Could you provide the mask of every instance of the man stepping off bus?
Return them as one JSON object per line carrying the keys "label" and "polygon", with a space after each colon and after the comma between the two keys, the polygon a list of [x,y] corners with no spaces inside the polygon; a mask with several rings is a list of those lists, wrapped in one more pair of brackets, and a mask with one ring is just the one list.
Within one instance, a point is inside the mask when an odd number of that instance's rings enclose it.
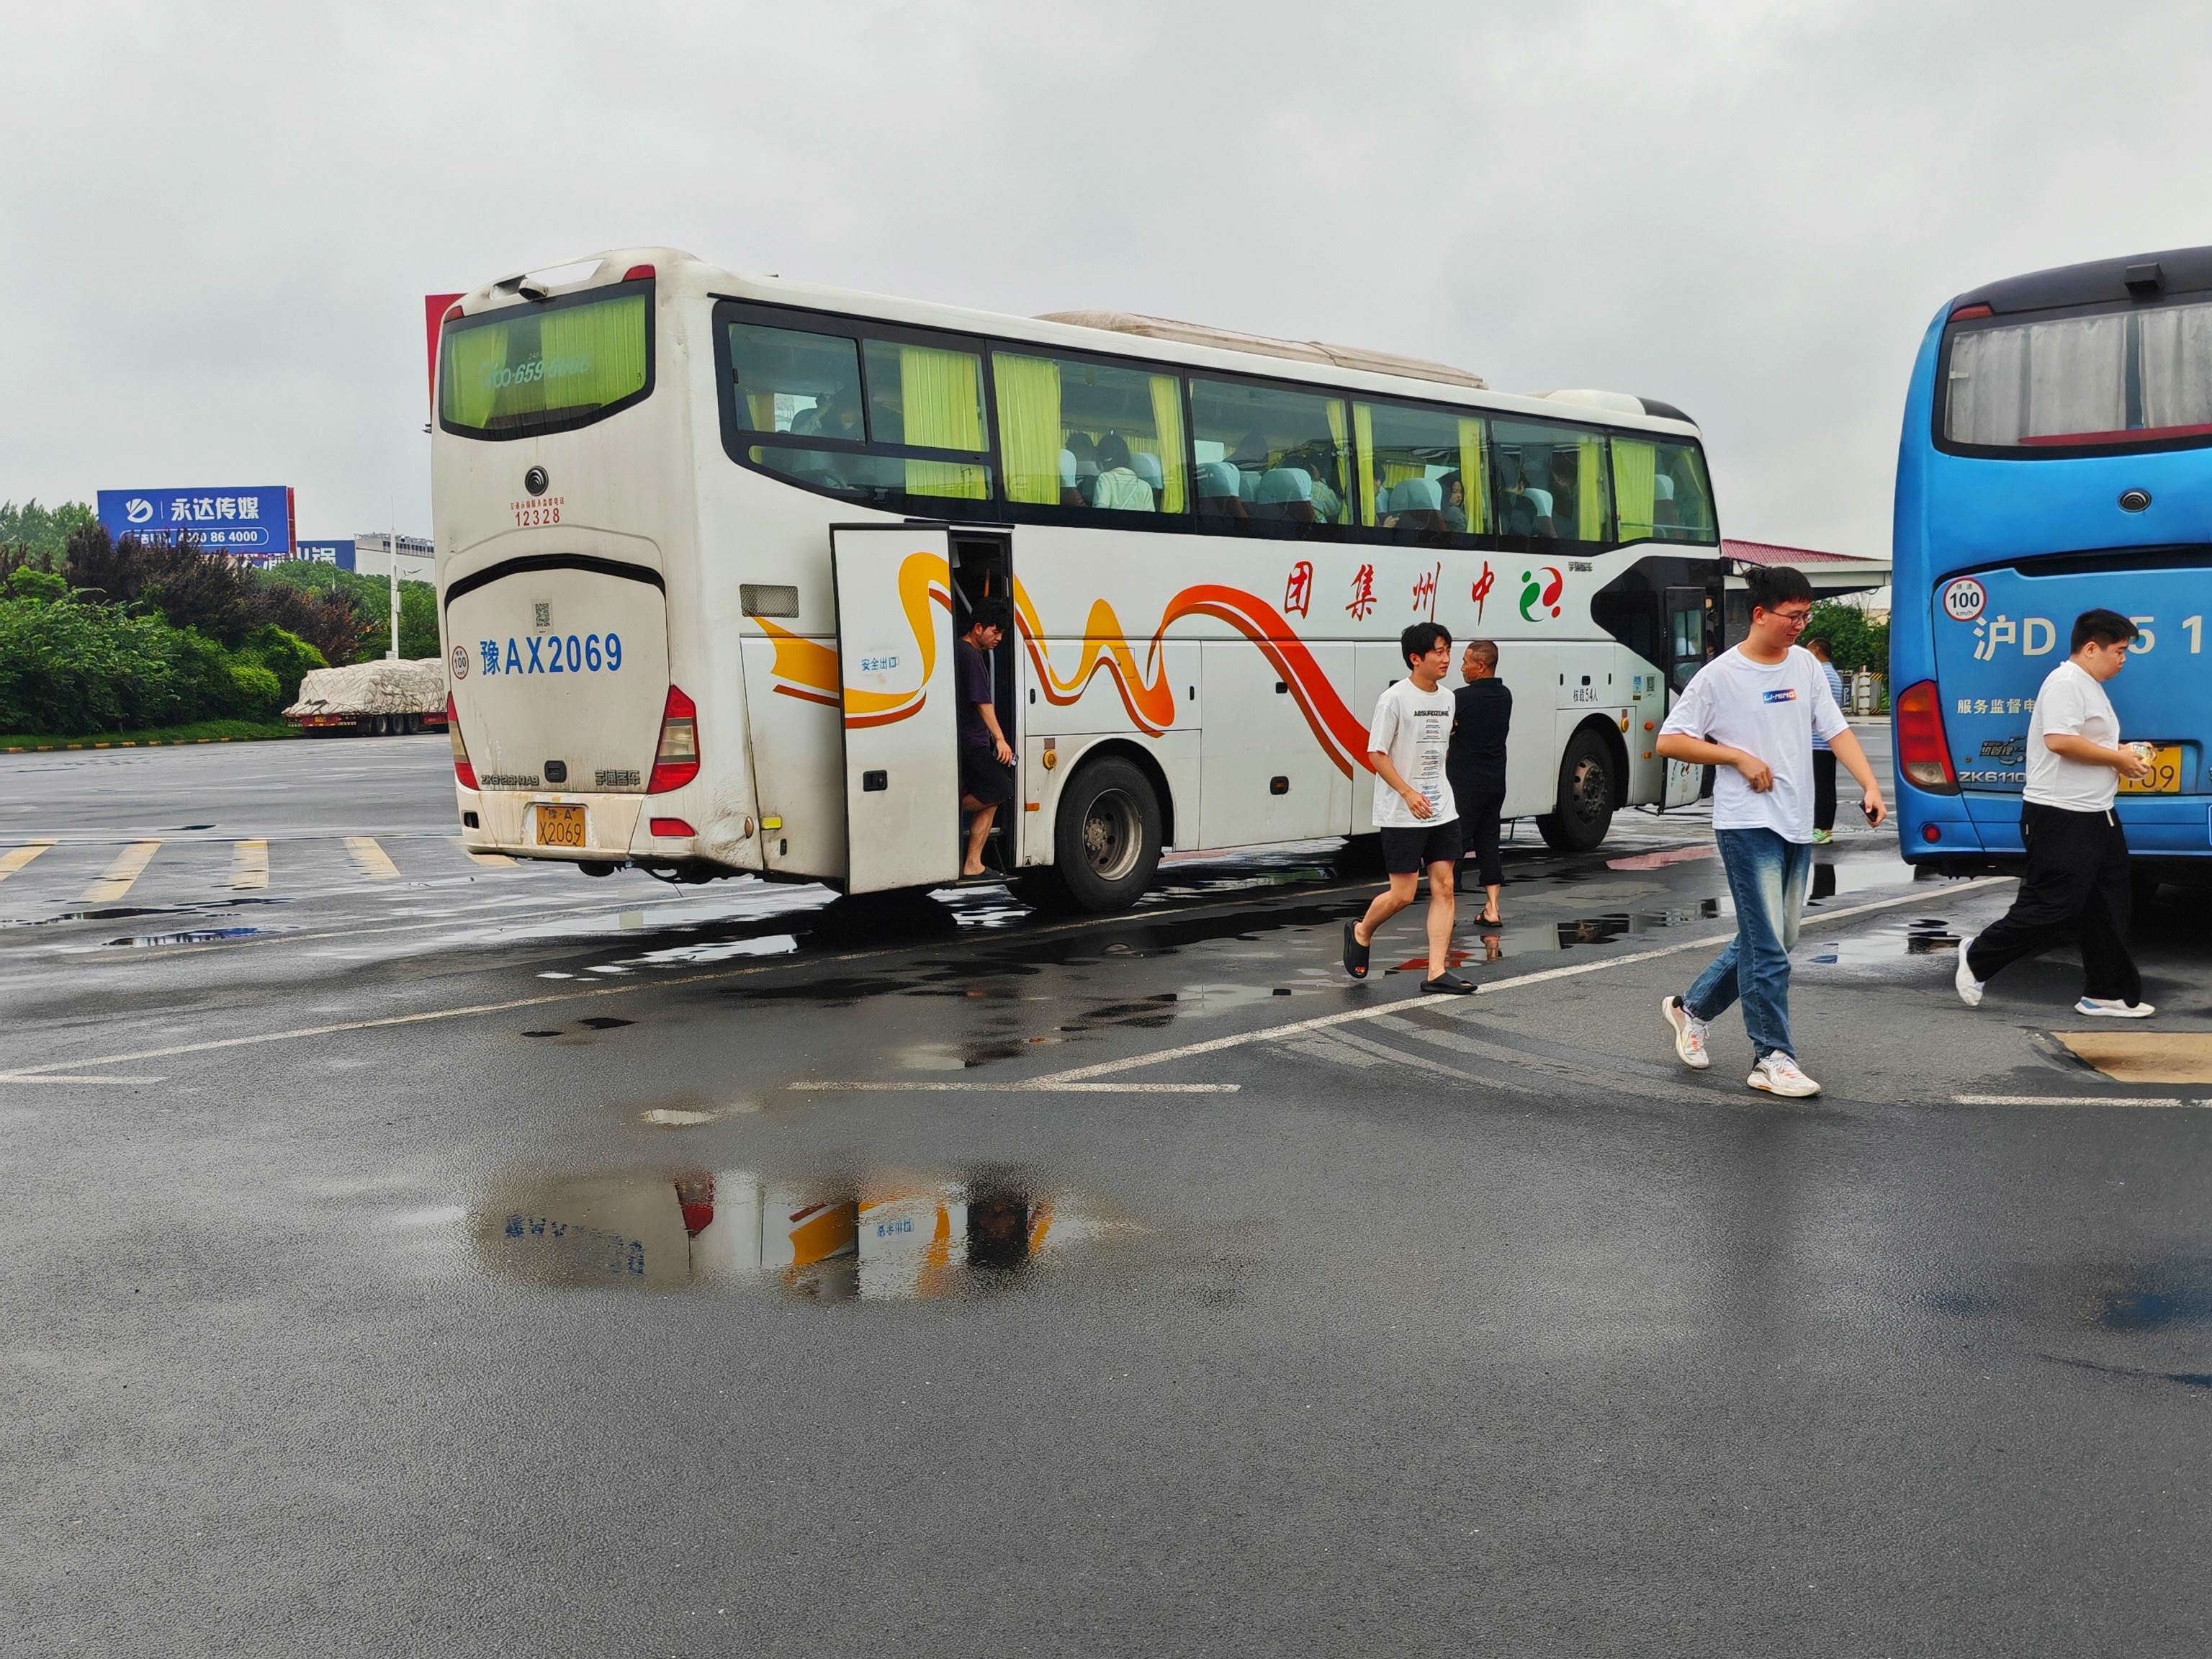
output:
{"label": "man stepping off bus", "polygon": [[1794,1098],[1817,1095],[1821,1087],[1798,1066],[1788,1019],[1789,954],[1797,939],[1814,842],[1813,739],[1824,737],[1863,791],[1862,809],[1871,825],[1887,816],[1877,781],[1814,656],[1794,643],[1810,616],[1814,597],[1808,580],[1795,568],[1753,567],[1745,574],[1753,611],[1748,637],[1700,669],[1662,726],[1656,750],[1667,758],[1717,768],[1712,822],[1739,922],[1737,935],[1684,995],[1667,997],[1662,1006],[1681,1062],[1695,1070],[1707,1068],[1709,1024],[1741,997],[1756,1060],[1747,1083],[1753,1089]]}
{"label": "man stepping off bus", "polygon": [[968,629],[955,642],[958,764],[963,809],[972,814],[962,872],[963,880],[992,875],[981,856],[1000,805],[1012,799],[1013,752],[999,724],[990,656],[1003,639],[1009,617],[1003,601],[987,598],[975,605]]}
{"label": "man stepping off bus", "polygon": [[1369,732],[1369,759],[1376,776],[1372,817],[1380,836],[1389,886],[1374,899],[1362,920],[1345,926],[1343,961],[1355,980],[1368,976],[1372,942],[1380,927],[1414,902],[1424,869],[1429,879],[1427,992],[1471,994],[1474,985],[1449,971],[1449,949],[1455,914],[1455,875],[1463,842],[1446,766],[1456,703],[1442,682],[1451,663],[1451,635],[1435,623],[1420,623],[1403,631],[1401,650],[1410,676],[1391,684],[1379,698]]}
{"label": "man stepping off bus", "polygon": [[1980,1006],[1987,981],[2008,964],[2063,942],[2079,942],[2086,987],[2075,1011],[2086,1016],[2146,1018],[2155,1010],[2140,1000],[2141,977],[2124,942],[2131,909],[2128,848],[2113,807],[2118,778],[2140,779],[2151,769],[2148,757],[2119,742],[2119,722],[2104,686],[2122,671],[2138,631],[2129,617],[2107,609],[2093,609],[2076,617],[2071,636],[2071,657],[2046,677],[2035,700],[2027,735],[2021,825],[2027,864],[2017,894],[2007,914],[1979,935],[1961,939],[1954,983],[1960,997],[1970,1006]]}

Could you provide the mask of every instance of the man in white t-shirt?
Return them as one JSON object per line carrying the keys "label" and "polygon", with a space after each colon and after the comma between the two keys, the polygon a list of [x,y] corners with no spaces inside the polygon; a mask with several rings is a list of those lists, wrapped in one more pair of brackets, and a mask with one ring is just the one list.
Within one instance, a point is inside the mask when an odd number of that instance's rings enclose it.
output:
{"label": "man in white t-shirt", "polygon": [[1369,734],[1369,761],[1376,775],[1373,809],[1390,885],[1373,901],[1362,920],[1345,924],[1342,960],[1354,979],[1365,979],[1376,930],[1414,901],[1424,869],[1429,877],[1431,895],[1427,921],[1429,993],[1471,994],[1474,984],[1449,971],[1449,938],[1455,917],[1455,873],[1463,849],[1456,807],[1447,773],[1447,758],[1456,702],[1442,682],[1451,664],[1449,632],[1434,623],[1419,623],[1403,631],[1401,650],[1409,677],[1393,683],[1379,697]]}
{"label": "man in white t-shirt", "polygon": [[1820,1086],[1797,1066],[1788,1019],[1789,954],[1796,942],[1814,845],[1814,738],[1823,738],[1863,788],[1862,810],[1871,825],[1887,817],[1878,782],[1814,656],[1793,643],[1809,619],[1814,597],[1807,579],[1795,568],[1753,567],[1744,575],[1753,611],[1748,637],[1700,670],[1664,721],[1656,747],[1665,757],[1717,768],[1712,822],[1738,919],[1738,935],[1683,995],[1667,997],[1662,1007],[1684,1065],[1708,1067],[1708,1024],[1741,996],[1756,1058],[1747,1085],[1778,1095],[1799,1097],[1819,1094]]}
{"label": "man in white t-shirt", "polygon": [[2005,915],[1979,935],[1962,939],[1954,983],[1963,1001],[1978,1006],[1987,981],[2005,966],[2063,942],[2077,942],[2083,961],[2085,989],[2075,1009],[2084,1016],[2148,1018],[2155,1009],[2140,1000],[2142,978],[2124,944],[2130,908],[2129,853],[2113,805],[2118,777],[2141,778],[2150,769],[2147,758],[2120,742],[2120,725],[2104,686],[2122,671],[2137,630],[2127,616],[2098,608],[2077,617],[2071,637],[2072,655],[2047,677],[2037,696],[2027,736],[2021,827],[2027,862],[2015,899]]}

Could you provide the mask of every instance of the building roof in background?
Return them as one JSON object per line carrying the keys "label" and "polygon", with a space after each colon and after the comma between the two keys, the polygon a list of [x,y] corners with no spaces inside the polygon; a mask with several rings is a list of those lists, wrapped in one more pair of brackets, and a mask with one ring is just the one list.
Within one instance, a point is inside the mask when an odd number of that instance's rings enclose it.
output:
{"label": "building roof in background", "polygon": [[1887,568],[1892,562],[1887,555],[1854,556],[1769,544],[1724,539],[1721,545],[1722,556],[1739,562],[1760,565],[1796,567],[1842,564],[1870,565]]}

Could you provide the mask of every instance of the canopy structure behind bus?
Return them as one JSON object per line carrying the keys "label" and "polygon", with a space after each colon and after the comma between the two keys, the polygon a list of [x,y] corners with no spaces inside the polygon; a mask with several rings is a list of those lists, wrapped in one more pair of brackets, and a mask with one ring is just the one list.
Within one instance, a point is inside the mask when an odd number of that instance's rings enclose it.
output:
{"label": "canopy structure behind bus", "polygon": [[410,660],[387,659],[311,671],[302,679],[299,700],[283,711],[283,718],[295,722],[391,714],[444,715],[447,692],[444,663],[437,658]]}

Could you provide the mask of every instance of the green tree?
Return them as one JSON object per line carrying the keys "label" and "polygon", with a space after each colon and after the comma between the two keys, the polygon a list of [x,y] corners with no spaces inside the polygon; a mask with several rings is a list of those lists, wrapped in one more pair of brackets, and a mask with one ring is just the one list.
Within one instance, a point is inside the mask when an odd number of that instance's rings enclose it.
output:
{"label": "green tree", "polygon": [[1859,608],[1833,600],[1821,600],[1814,605],[1800,642],[1826,640],[1835,666],[1846,675],[1865,669],[1887,676],[1889,665],[1889,623],[1886,621],[1874,622]]}
{"label": "green tree", "polygon": [[95,521],[94,507],[83,502],[65,502],[53,508],[43,507],[33,497],[19,505],[11,501],[0,502],[0,547],[17,549],[50,557],[63,553],[70,533],[82,524]]}

